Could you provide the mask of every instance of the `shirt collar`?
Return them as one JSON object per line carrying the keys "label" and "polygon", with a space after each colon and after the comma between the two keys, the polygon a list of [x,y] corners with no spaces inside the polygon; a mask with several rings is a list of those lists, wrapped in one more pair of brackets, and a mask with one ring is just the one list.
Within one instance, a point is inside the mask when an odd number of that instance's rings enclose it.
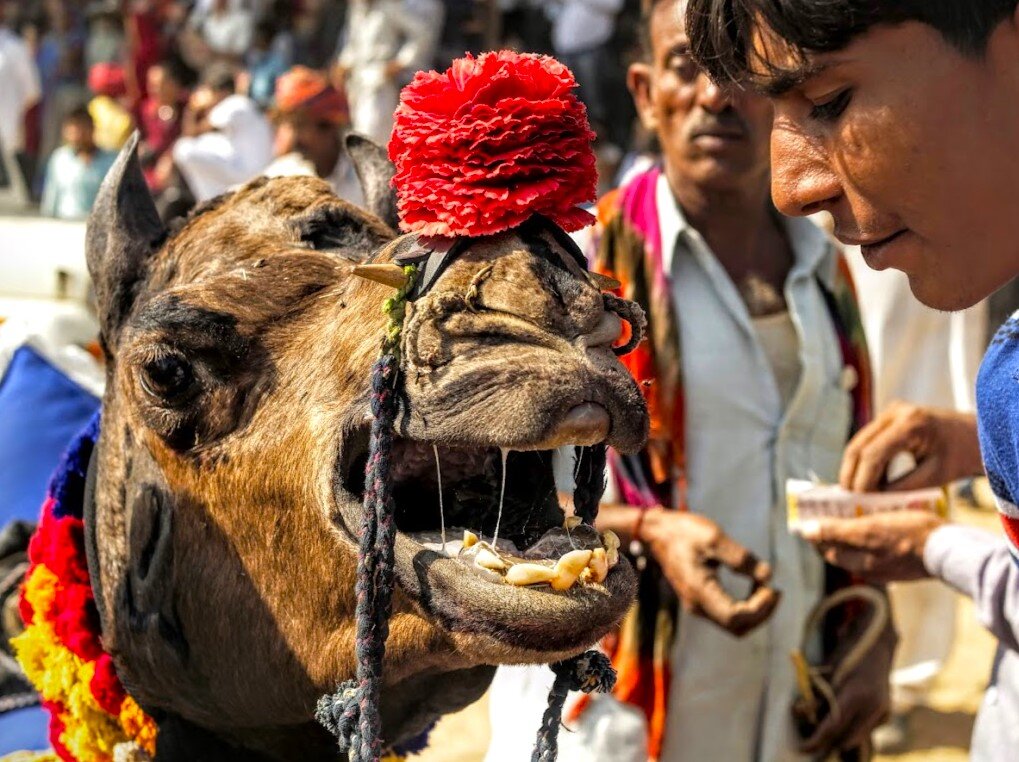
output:
{"label": "shirt collar", "polygon": [[[832,287],[837,267],[836,248],[825,232],[810,219],[781,216],[793,250],[795,261],[792,272],[804,272],[818,275],[828,288]],[[673,263],[679,236],[685,233],[699,235],[686,219],[668,183],[664,170],[658,177],[656,188],[656,203],[659,219],[662,250],[662,264],[665,274],[671,276]]]}

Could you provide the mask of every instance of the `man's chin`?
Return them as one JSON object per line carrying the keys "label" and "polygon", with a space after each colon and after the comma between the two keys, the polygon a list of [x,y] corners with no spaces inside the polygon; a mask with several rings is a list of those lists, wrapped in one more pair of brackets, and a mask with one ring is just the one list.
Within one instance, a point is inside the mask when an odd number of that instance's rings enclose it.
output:
{"label": "man's chin", "polygon": [[923,273],[906,273],[914,297],[923,304],[932,309],[945,312],[953,312],[963,310],[973,306],[991,293],[985,293],[971,281],[949,278],[940,273],[925,272]]}

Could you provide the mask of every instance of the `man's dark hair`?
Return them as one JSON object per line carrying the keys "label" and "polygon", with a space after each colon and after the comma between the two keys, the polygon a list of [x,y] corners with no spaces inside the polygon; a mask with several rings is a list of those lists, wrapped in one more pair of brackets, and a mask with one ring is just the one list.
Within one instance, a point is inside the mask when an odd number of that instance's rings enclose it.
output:
{"label": "man's dark hair", "polygon": [[653,58],[653,42],[651,32],[651,24],[655,9],[663,0],[641,0],[637,34],[639,46],[640,59],[649,63]]}
{"label": "man's dark hair", "polygon": [[752,81],[755,74],[773,74],[783,69],[753,52],[753,37],[756,29],[768,29],[786,43],[794,57],[802,60],[807,54],[838,51],[849,45],[854,38],[877,25],[917,21],[933,27],[955,48],[966,55],[978,55],[984,52],[988,38],[1000,22],[1015,11],[1018,0],[687,0],[686,26],[694,58],[718,81]]}
{"label": "man's dark hair", "polygon": [[94,120],[89,112],[86,104],[78,104],[68,109],[64,114],[61,123],[65,125],[75,123],[80,124],[89,128],[94,128]]}

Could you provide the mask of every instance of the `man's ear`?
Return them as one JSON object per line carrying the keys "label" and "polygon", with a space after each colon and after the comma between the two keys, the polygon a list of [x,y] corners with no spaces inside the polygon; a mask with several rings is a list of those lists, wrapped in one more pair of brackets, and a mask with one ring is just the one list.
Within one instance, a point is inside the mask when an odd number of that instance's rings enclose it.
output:
{"label": "man's ear", "polygon": [[655,132],[658,126],[651,95],[651,80],[652,74],[650,64],[641,61],[633,63],[629,66],[627,73],[627,85],[633,98],[638,115],[644,128],[651,132]]}

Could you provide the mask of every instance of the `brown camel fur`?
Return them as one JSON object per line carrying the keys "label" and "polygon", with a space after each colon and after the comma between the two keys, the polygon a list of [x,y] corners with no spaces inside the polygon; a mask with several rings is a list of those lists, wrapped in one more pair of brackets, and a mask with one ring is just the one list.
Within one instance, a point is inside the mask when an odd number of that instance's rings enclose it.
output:
{"label": "brown camel fur", "polygon": [[[346,204],[315,178],[260,179],[199,208],[176,233],[163,230],[143,183],[132,139],[104,184],[88,227],[87,258],[96,289],[108,374],[88,541],[105,645],[127,689],[160,722],[159,759],[336,759],[335,741],[312,721],[316,699],[354,675],[354,574],[368,428],[368,380],[387,320],[379,308],[393,289],[350,275],[355,262],[388,260],[396,246],[416,245],[370,212]],[[409,306],[403,338],[402,409],[394,454],[397,507],[397,588],[385,663],[382,724],[387,742],[401,742],[481,695],[498,663],[550,662],[578,653],[606,632],[622,615],[634,591],[634,574],[623,560],[600,585],[578,586],[566,592],[494,582],[418,540],[440,527],[433,443],[442,463],[446,523],[453,538],[466,527],[491,536],[497,514],[501,447],[511,449],[501,535],[526,548],[563,521],[550,469],[554,445],[601,441],[630,452],[643,444],[648,418],[639,391],[611,351],[620,326],[587,276],[547,232],[473,240],[424,297]],[[380,149],[361,140],[350,145],[373,210],[391,220],[390,169]],[[567,415],[593,406],[605,419],[590,426]]]}

